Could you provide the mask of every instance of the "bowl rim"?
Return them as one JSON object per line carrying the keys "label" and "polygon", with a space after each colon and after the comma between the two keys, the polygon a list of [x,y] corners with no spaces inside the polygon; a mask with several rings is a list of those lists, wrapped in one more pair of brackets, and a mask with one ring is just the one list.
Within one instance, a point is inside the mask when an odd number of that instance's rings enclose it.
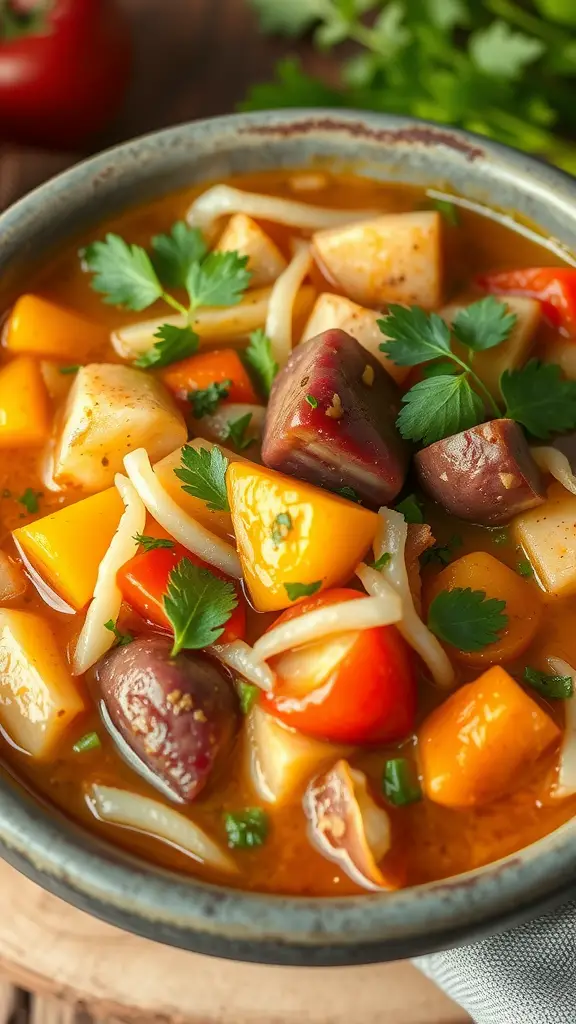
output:
{"label": "bowl rim", "polygon": [[[154,867],[96,838],[51,807],[41,803],[10,777],[0,776],[0,856],[54,894],[104,920],[154,940],[221,957],[269,963],[316,966],[373,962],[431,952],[497,931],[543,911],[576,892],[576,819],[523,850],[469,873],[389,894],[314,898],[264,894],[224,888]],[[186,146],[241,134],[256,146],[296,136],[330,138],[335,145],[360,137],[407,153],[441,147],[447,159],[480,164],[498,181],[511,181],[536,203],[553,210],[558,222],[567,217],[576,237],[576,179],[532,157],[468,132],[407,117],[319,108],[295,109],[209,118],[147,134],[92,156],[35,189],[0,215],[0,266],[15,254],[22,239],[34,234],[34,218],[50,219],[49,206],[63,203],[72,188],[91,203],[98,187],[114,191],[114,182],[107,181],[115,167],[128,163],[129,172],[147,152],[168,153],[185,141]]]}

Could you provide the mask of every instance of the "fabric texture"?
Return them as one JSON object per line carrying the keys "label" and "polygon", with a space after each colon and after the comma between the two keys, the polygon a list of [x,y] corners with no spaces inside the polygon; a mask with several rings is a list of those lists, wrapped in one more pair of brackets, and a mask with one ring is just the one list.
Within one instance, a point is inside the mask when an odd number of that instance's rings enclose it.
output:
{"label": "fabric texture", "polygon": [[576,900],[543,917],[499,935],[492,936],[477,943],[414,960],[416,965],[469,1013],[476,1024],[576,1024]]}

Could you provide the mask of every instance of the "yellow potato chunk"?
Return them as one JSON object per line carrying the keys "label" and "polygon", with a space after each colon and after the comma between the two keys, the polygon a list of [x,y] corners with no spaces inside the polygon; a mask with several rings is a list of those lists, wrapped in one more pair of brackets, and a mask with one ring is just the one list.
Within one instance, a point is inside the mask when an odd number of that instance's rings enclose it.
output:
{"label": "yellow potato chunk", "polygon": [[516,517],[513,521],[513,529],[516,540],[521,544],[541,583],[549,593],[565,596],[576,592],[576,496],[572,495],[559,485],[554,485],[549,489],[546,503]]}
{"label": "yellow potato chunk", "polygon": [[17,529],[13,534],[15,540],[26,556],[53,590],[75,609],[81,609],[92,598],[99,565],[112,540],[125,507],[116,488],[109,488],[101,493],[91,496]]}
{"label": "yellow potato chunk", "polygon": [[441,215],[436,211],[417,211],[406,213],[392,213],[350,225],[322,230],[313,234],[313,245],[316,256],[328,276],[350,299],[367,307],[379,307],[387,303],[417,304],[427,309],[434,309],[440,304],[443,271],[441,247]]}
{"label": "yellow potato chunk", "polygon": [[286,260],[276,245],[272,240],[252,218],[242,213],[237,213],[231,217],[215,249],[221,251],[236,251],[242,256],[248,256],[247,268],[251,271],[250,288],[260,288],[272,284],[284,269],[286,265]]}
{"label": "yellow potato chunk", "polygon": [[52,631],[41,616],[26,611],[2,609],[0,613],[0,720],[10,739],[29,754],[39,759],[48,755],[70,723],[84,708],[83,701],[70,674]]}
{"label": "yellow potato chunk", "polygon": [[5,328],[2,339],[4,346],[14,353],[26,353],[49,356],[60,359],[75,362],[86,357],[87,353],[104,342],[106,338],[106,330],[72,310],[62,307],[34,294],[24,294],[15,303]]}
{"label": "yellow potato chunk", "polygon": [[160,459],[184,443],[187,433],[184,419],[164,386],[150,374],[125,366],[110,364],[91,364],[79,370],[68,397],[64,412],[62,427],[56,445],[53,474],[54,480],[59,486],[77,486],[86,491],[97,491],[112,485],[116,473],[123,470],[123,457],[134,449],[145,447],[152,461]]}
{"label": "yellow potato chunk", "polygon": [[0,448],[11,447],[32,447],[41,445],[48,439],[50,428],[49,419],[48,396],[38,363],[28,356],[21,356],[12,360],[0,370]]}

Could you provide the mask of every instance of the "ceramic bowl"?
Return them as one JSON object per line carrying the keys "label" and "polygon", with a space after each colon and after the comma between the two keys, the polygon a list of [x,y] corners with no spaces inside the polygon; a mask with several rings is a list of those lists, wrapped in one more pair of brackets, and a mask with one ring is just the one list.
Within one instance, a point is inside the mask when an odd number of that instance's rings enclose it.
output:
{"label": "ceramic bowl", "polygon": [[[102,919],[155,940],[214,955],[244,960],[312,966],[370,962],[417,955],[468,941],[515,924],[572,895],[576,873],[575,827],[570,823],[535,844],[503,860],[465,875],[391,894],[334,899],[298,898],[238,892],[182,877],[142,862],[96,839],[23,790],[8,776],[0,778],[0,855],[49,891]],[[381,179],[449,188],[476,202],[516,213],[568,248],[576,248],[576,181],[554,169],[507,148],[466,133],[403,118],[325,110],[299,110],[229,116],[185,125],[140,138],[79,164],[25,197],[0,217],[0,301],[17,288],[25,289],[27,267],[44,253],[113,212],[184,185],[247,171],[323,164]]]}

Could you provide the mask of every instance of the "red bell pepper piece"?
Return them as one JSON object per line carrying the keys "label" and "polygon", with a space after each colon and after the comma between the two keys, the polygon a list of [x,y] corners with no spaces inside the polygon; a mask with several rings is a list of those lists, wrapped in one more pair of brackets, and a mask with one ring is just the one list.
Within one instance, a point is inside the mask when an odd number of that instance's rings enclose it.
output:
{"label": "red bell pepper piece", "polygon": [[[274,691],[261,697],[263,706],[288,725],[312,737],[340,743],[367,744],[391,742],[404,738],[413,731],[416,711],[416,679],[413,657],[406,643],[394,627],[387,626],[333,636],[295,651],[280,655],[269,662],[276,675]],[[277,620],[272,628],[295,617],[336,602],[358,599],[363,595],[351,589],[332,589],[286,610]]]}
{"label": "red bell pepper piece", "polygon": [[248,374],[237,352],[233,349],[222,349],[203,352],[171,365],[160,373],[160,377],[175,397],[185,400],[190,392],[206,389],[213,383],[231,382],[228,388],[227,401],[232,403],[261,404],[260,400],[256,394]]}
{"label": "red bell pepper piece", "polygon": [[[207,569],[219,578],[228,580],[227,576],[219,570],[208,564],[179,544],[175,544],[173,548],[157,548],[139,553],[127,562],[117,573],[117,582],[124,600],[143,618],[154,625],[171,632],[172,627],[165,611],[163,602],[168,586],[169,575],[182,558],[186,558],[199,567]],[[227,643],[244,638],[246,630],[246,602],[238,585],[235,585],[238,600],[238,604],[225,626],[219,643]]]}
{"label": "red bell pepper piece", "polygon": [[513,270],[484,275],[477,278],[477,282],[481,287],[494,294],[512,294],[540,300],[543,314],[553,326],[561,329],[571,336],[576,336],[576,269],[561,267],[539,267]]}

